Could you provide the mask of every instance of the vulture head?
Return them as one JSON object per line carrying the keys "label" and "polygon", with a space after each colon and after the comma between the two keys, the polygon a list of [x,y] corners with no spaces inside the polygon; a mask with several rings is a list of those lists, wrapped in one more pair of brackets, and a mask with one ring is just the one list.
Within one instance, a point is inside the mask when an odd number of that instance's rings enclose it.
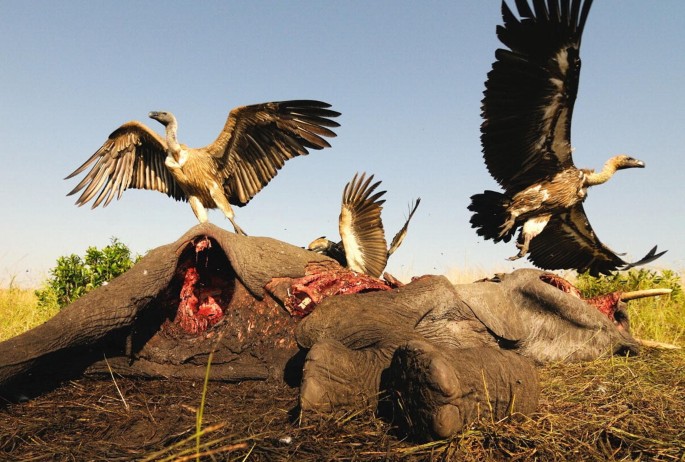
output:
{"label": "vulture head", "polygon": [[329,240],[324,236],[316,239],[310,243],[307,247],[308,250],[323,254],[327,254],[333,247],[335,243]]}
{"label": "vulture head", "polygon": [[169,112],[159,111],[153,111],[149,113],[149,117],[159,122],[166,127],[167,125],[171,124],[176,121],[176,120],[173,114]]}
{"label": "vulture head", "polygon": [[616,170],[631,168],[644,168],[646,164],[642,161],[626,155],[618,155],[611,158],[610,161],[614,165]]}

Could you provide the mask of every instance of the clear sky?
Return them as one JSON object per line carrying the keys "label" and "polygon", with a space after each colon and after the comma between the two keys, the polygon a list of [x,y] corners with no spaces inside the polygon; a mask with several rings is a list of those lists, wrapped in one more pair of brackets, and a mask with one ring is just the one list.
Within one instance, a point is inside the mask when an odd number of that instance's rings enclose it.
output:
{"label": "clear sky", "polygon": [[[236,208],[236,220],[249,234],[269,236],[302,246],[323,234],[336,241],[341,190],[357,170],[375,174],[387,191],[383,217],[387,235],[393,235],[405,219],[410,200],[423,198],[402,247],[393,255],[387,269],[401,278],[416,274],[467,271],[509,270],[531,265],[526,259],[511,263],[504,259],[516,252],[514,245],[481,240],[470,227],[467,206],[472,194],[497,187],[482,162],[479,133],[483,84],[498,46],[494,28],[502,21],[498,0],[394,1],[229,1],[189,2],[159,1],[0,1],[0,198],[3,213],[0,224],[0,284],[38,285],[60,255],[83,254],[88,246],[104,246],[115,236],[138,254],[175,240],[197,222],[188,204],[174,201],[159,192],[129,190],[106,208],[75,207],[73,197],[65,197],[78,181],[62,179],[88,158],[120,124],[136,118],[161,133],[163,127],[146,116],[150,110],[168,110],[179,119],[179,141],[198,148],[213,141],[234,106],[286,99],[320,99],[342,113],[333,148],[289,161],[277,177],[244,208]],[[574,160],[579,167],[598,168],[612,155],[626,152],[646,162],[647,168],[622,171],[611,182],[591,190],[585,205],[590,221],[602,242],[629,258],[639,258],[655,244],[670,251],[652,266],[685,270],[685,183],[685,90],[684,1],[597,0],[590,13],[581,50],[583,65],[573,124]],[[230,223],[217,211],[211,211],[209,221],[231,230]]]}

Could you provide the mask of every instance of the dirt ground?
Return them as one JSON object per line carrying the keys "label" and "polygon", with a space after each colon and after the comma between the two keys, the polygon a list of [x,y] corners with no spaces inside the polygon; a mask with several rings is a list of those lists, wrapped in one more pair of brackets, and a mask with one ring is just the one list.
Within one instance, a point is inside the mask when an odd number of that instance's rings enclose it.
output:
{"label": "dirt ground", "polygon": [[[300,419],[297,410],[298,389],[279,382],[209,383],[199,444],[204,460],[307,461],[330,460],[666,460],[685,461],[685,353],[681,352],[648,351],[637,358],[614,358],[581,365],[555,365],[541,369],[542,399],[539,412],[529,418],[518,416],[499,422],[480,421],[451,440],[424,444],[403,441],[390,421],[378,418],[369,410]],[[101,378],[84,378],[63,383],[59,388],[20,404],[3,403],[0,412],[0,459],[16,461],[163,460],[195,460],[197,411],[202,399],[202,382],[175,380],[145,380],[106,376]]]}
{"label": "dirt ground", "polygon": [[[138,460],[177,443],[194,434],[196,427],[196,413],[201,401],[203,382],[168,380],[144,380],[119,377],[115,381],[104,377],[100,379],[86,378],[65,383],[62,387],[25,403],[6,406],[0,414],[0,456],[12,460]],[[284,384],[260,382],[246,382],[238,384],[209,382],[203,416],[203,428],[221,424],[221,428],[211,432],[202,438],[201,442],[220,439],[229,446],[235,445],[236,449],[219,457],[226,460],[244,457],[252,445],[251,438],[259,438],[264,460],[268,460],[270,451],[287,453],[277,439],[288,436],[292,427],[290,411],[297,403],[297,390]],[[151,459],[158,460],[168,456],[181,454],[183,448],[195,448],[196,441],[194,437],[190,442]],[[239,444],[246,440],[250,445]]]}

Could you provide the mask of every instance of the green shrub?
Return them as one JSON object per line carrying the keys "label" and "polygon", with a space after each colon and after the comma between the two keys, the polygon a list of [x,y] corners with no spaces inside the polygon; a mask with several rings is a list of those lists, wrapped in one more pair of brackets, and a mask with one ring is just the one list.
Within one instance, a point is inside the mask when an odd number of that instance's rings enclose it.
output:
{"label": "green shrub", "polygon": [[634,269],[627,272],[618,272],[609,276],[591,277],[587,273],[579,275],[576,281],[576,285],[586,298],[617,291],[623,292],[656,288],[670,288],[672,293],[666,296],[652,297],[629,301],[628,308],[631,330],[636,337],[685,346],[685,296],[680,275],[672,270],[662,270],[658,272],[644,269]]}
{"label": "green shrub", "polygon": [[585,297],[591,297],[616,291],[623,291],[623,292],[656,288],[668,288],[672,289],[671,299],[683,301],[683,289],[681,283],[681,278],[679,274],[671,270],[661,270],[660,272],[644,269],[634,269],[627,272],[616,272],[608,276],[592,277],[587,273],[579,274],[576,285],[581,291]]}
{"label": "green shrub", "polygon": [[110,244],[100,250],[92,246],[88,248],[83,258],[75,254],[58,258],[56,266],[50,270],[51,278],[47,280],[43,288],[35,292],[38,299],[38,307],[44,309],[50,309],[56,306],[62,308],[71,303],[86,293],[100,286],[131,268],[140,257],[139,255],[132,258],[129,248],[116,238],[112,238]]}

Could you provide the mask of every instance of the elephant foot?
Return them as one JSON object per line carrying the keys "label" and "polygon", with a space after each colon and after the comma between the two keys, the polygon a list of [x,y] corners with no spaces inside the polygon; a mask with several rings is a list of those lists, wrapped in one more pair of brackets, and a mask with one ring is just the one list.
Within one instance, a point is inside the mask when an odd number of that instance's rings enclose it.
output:
{"label": "elephant foot", "polygon": [[494,419],[500,419],[514,412],[528,413],[536,410],[539,391],[536,371],[531,361],[514,353],[493,348],[473,348],[457,350],[440,350],[426,341],[412,341],[399,348],[394,355],[390,368],[390,385],[397,407],[404,419],[404,430],[411,436],[420,440],[427,440],[447,438],[460,431],[466,425],[482,416],[489,416]]}
{"label": "elephant foot", "polygon": [[300,406],[303,411],[312,410],[323,412],[329,412],[335,409],[343,407],[373,406],[377,405],[381,372],[384,366],[374,352],[369,350],[352,350],[337,341],[328,339],[316,343],[308,352],[303,370],[303,376],[300,392]]}

